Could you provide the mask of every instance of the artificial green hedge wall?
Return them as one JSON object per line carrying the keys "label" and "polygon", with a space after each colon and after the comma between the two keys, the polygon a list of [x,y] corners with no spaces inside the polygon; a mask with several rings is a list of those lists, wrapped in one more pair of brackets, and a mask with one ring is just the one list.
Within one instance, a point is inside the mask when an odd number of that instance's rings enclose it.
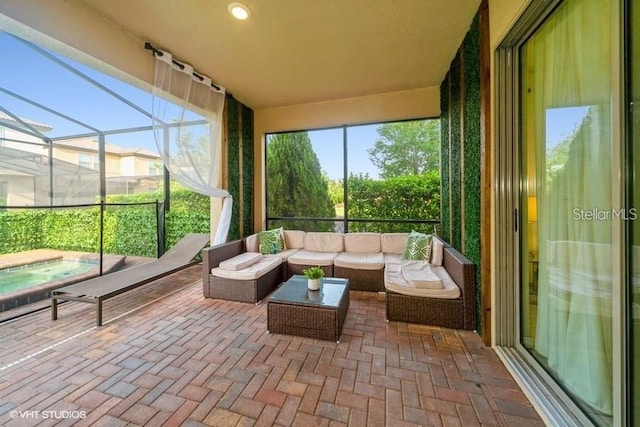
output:
{"label": "artificial green hedge wall", "polygon": [[[463,159],[465,168],[462,182],[464,202],[464,210],[462,214],[465,220],[465,225],[462,237],[465,255],[476,264],[476,283],[480,283],[480,265],[481,259],[480,244],[481,206],[480,192],[481,184],[481,109],[480,38],[480,31],[479,14],[477,14],[463,42],[462,50],[464,59],[463,69],[464,89],[464,109],[463,113],[464,121]],[[481,289],[479,285],[476,289],[476,305],[480,310],[481,304]]]}
{"label": "artificial green hedge wall", "polygon": [[242,180],[243,202],[242,210],[243,236],[247,236],[253,234],[253,217],[254,213],[253,204],[254,156],[254,129],[253,110],[243,105],[242,110]]}
{"label": "artificial green hedge wall", "polygon": [[228,238],[230,240],[234,240],[240,238],[240,210],[239,206],[240,202],[240,140],[241,136],[240,125],[238,117],[240,107],[238,101],[231,97],[227,97],[227,173],[228,179],[227,184],[228,186],[227,191],[233,196],[233,203],[232,214]]}
{"label": "artificial green hedge wall", "polygon": [[228,97],[227,104],[227,144],[228,162],[227,166],[228,190],[234,200],[231,223],[228,240],[233,240],[253,233],[253,181],[254,171],[253,167],[254,157],[253,152],[254,148],[253,135],[254,130],[253,119],[253,110],[239,102],[232,97]]}
{"label": "artificial green hedge wall", "polygon": [[472,261],[476,264],[476,314],[478,329],[481,330],[481,294],[482,284],[480,280],[481,190],[481,112],[480,13],[474,17],[473,22],[460,47],[440,88],[441,102],[441,127],[442,191],[443,197],[442,212],[443,235],[455,247],[460,250]]}
{"label": "artificial green hedge wall", "polygon": [[[78,208],[22,210],[0,212],[0,254],[12,253],[29,250],[45,248],[71,251],[98,252],[100,248],[100,206]],[[158,255],[157,251],[156,204],[145,205],[109,205],[104,209],[103,248],[104,253],[154,257]],[[181,188],[172,188],[171,202],[171,211],[166,213],[165,230],[165,249],[171,248],[180,238],[190,232],[209,234],[210,226],[209,197]],[[147,193],[138,195],[128,195],[108,196],[107,203],[134,203],[148,201],[153,194]],[[160,198],[161,194],[157,193],[156,198]]]}
{"label": "artificial green hedge wall", "polygon": [[449,72],[450,76],[450,92],[451,96],[449,100],[450,110],[450,124],[449,128],[450,134],[449,154],[450,160],[449,188],[450,196],[450,237],[449,241],[451,245],[457,248],[461,248],[461,229],[462,225],[461,208],[461,175],[462,171],[461,156],[461,134],[462,130],[461,113],[461,83],[460,78],[461,72],[460,67],[461,55],[459,51],[453,61]]}
{"label": "artificial green hedge wall", "polygon": [[441,176],[441,232],[443,237],[450,242],[450,183],[449,179],[450,175],[449,164],[450,166],[449,155],[449,131],[450,127],[449,100],[449,76],[447,75],[442,83],[440,92],[441,92],[440,100],[441,112],[440,122],[442,139],[441,140],[441,148],[440,152],[441,166],[440,170]]}

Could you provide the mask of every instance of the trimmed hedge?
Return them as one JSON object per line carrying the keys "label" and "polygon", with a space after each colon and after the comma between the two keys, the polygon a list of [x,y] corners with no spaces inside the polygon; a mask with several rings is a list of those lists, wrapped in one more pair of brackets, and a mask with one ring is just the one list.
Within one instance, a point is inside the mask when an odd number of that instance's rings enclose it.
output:
{"label": "trimmed hedge", "polygon": [[[439,221],[440,215],[440,177],[438,171],[432,171],[422,175],[405,176],[380,180],[375,180],[361,176],[351,176],[348,180],[349,195],[348,200],[348,212],[349,218],[363,219],[368,218],[401,219],[417,219]],[[349,222],[349,232],[365,231],[374,232],[402,232],[426,228],[425,231],[432,232],[434,227],[420,224],[386,223],[365,223]]]}
{"label": "trimmed hedge", "polygon": [[[69,208],[5,211],[0,213],[0,254],[4,254],[43,248],[71,251],[100,252],[100,207],[96,206],[88,208]],[[157,229],[156,204],[148,205],[107,205],[104,212],[103,249],[104,253],[151,257],[157,257]],[[210,218],[209,197],[176,186],[171,195],[171,211],[166,213],[165,228],[166,249],[171,247],[188,232],[210,233]],[[108,203],[133,203],[148,202],[153,195],[148,193],[137,195],[127,195],[107,196]]]}

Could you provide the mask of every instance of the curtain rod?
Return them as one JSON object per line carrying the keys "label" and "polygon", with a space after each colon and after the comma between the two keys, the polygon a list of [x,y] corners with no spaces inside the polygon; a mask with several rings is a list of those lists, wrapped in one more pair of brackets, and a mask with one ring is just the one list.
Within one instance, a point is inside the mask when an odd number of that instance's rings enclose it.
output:
{"label": "curtain rod", "polygon": [[[163,56],[163,52],[155,47],[149,42],[145,42],[144,46],[146,50],[151,50],[153,55]],[[172,58],[172,63],[177,66],[182,70],[184,70],[184,64],[181,63]],[[202,76],[194,71],[192,72],[193,76],[197,78],[201,81],[205,80]],[[219,91],[221,88],[213,83],[210,83],[212,87]],[[226,92],[227,95],[232,96],[231,93]]]}

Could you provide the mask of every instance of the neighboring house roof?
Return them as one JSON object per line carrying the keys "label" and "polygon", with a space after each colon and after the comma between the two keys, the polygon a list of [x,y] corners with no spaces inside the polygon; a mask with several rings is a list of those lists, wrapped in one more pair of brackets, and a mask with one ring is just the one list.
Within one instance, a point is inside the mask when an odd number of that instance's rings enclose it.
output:
{"label": "neighboring house roof", "polygon": [[[122,157],[133,156],[147,157],[160,160],[161,158],[159,154],[155,152],[142,148],[127,148],[112,144],[105,144],[105,152],[108,154],[114,154]],[[55,146],[87,151],[98,152],[98,142],[90,138],[79,138],[81,139],[59,140],[55,142]]]}
{"label": "neighboring house roof", "polygon": [[[47,132],[53,129],[53,127],[42,123],[37,122],[32,120],[19,117],[23,122],[32,126],[38,130],[42,132]],[[22,126],[19,122],[12,117],[0,111],[0,124],[2,122],[15,125]]]}

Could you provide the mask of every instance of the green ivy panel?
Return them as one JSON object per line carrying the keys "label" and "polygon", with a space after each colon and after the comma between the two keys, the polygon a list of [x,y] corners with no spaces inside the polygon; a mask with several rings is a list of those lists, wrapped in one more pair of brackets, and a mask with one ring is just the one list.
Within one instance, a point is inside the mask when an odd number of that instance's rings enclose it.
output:
{"label": "green ivy panel", "polygon": [[243,219],[243,235],[247,236],[253,233],[254,196],[253,188],[254,172],[254,121],[253,110],[243,105],[242,110],[242,176],[243,206],[242,205]]}
{"label": "green ivy panel", "polygon": [[239,103],[232,97],[227,97],[227,144],[228,162],[227,166],[228,178],[228,190],[234,200],[228,240],[234,240],[240,238],[240,217],[239,213],[240,191],[240,146],[239,111]]}
{"label": "green ivy panel", "polygon": [[[462,184],[464,191],[464,214],[465,225],[462,236],[464,243],[465,255],[476,264],[476,305],[478,314],[481,306],[480,257],[480,229],[481,201],[480,197],[481,175],[481,102],[480,48],[479,13],[474,18],[471,28],[465,37],[462,48],[463,52],[464,106],[463,116],[464,122],[464,150],[463,154],[464,162],[463,180]],[[479,325],[482,317],[478,317]]]}
{"label": "green ivy panel", "polygon": [[441,85],[440,90],[440,99],[441,119],[440,123],[441,129],[441,156],[440,160],[441,164],[440,170],[441,174],[441,225],[442,229],[441,234],[445,240],[450,241],[451,237],[450,232],[451,232],[450,225],[451,220],[450,215],[450,205],[449,200],[450,196],[449,161],[449,148],[450,128],[449,101],[450,81],[448,73]]}
{"label": "green ivy panel", "polygon": [[449,176],[450,188],[450,213],[451,211],[450,225],[451,245],[460,250],[462,241],[461,237],[462,217],[461,207],[462,201],[461,172],[461,124],[461,76],[461,55],[459,50],[453,61],[449,72],[450,82],[450,130],[450,172]]}

